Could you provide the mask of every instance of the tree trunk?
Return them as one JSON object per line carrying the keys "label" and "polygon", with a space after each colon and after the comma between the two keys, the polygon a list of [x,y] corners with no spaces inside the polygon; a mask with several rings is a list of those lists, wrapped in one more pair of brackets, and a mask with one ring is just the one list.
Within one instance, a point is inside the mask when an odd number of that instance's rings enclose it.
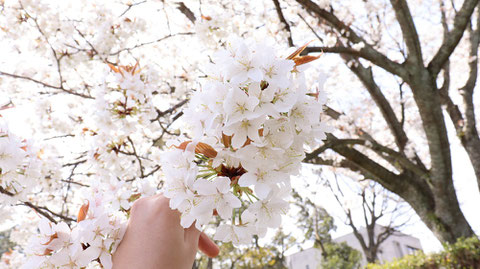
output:
{"label": "tree trunk", "polygon": [[435,235],[440,241],[445,242],[454,243],[458,238],[475,236],[475,234],[462,213],[459,207],[456,196],[453,189],[444,196],[439,196],[438,192],[435,199],[433,193],[425,192],[411,191],[406,193],[402,193],[400,196],[408,202],[427,226]]}
{"label": "tree trunk", "polygon": [[[376,49],[353,28],[338,17],[332,8],[321,7],[311,0],[297,0],[309,13],[318,18],[320,24],[329,26],[337,31],[337,46],[322,48],[316,52],[328,52],[340,54],[345,60],[347,65],[364,85],[372,97],[390,129],[398,149],[384,146],[372,139],[362,137],[351,139],[338,139],[332,135],[328,136],[328,141],[305,158],[306,162],[331,165],[349,169],[361,173],[365,178],[374,180],[390,191],[398,195],[408,202],[424,222],[430,228],[440,241],[452,243],[461,237],[470,237],[475,235],[460,208],[453,183],[452,170],[452,159],[445,121],[442,108],[442,93],[448,98],[448,82],[442,92],[438,87],[436,81],[439,73],[445,66],[461,39],[471,19],[475,7],[479,4],[478,0],[464,0],[462,6],[455,16],[452,28],[446,27],[442,45],[429,63],[425,63],[420,40],[407,0],[390,0],[394,12],[401,31],[406,50],[404,63],[396,63]],[[401,78],[402,82],[408,84],[412,91],[414,100],[419,113],[429,152],[429,169],[417,155],[409,157],[404,150],[408,143],[414,143],[415,139],[409,138],[404,131],[403,120],[399,121],[389,101],[375,81],[371,69],[363,67],[360,59],[366,60],[392,74]],[[449,111],[449,109],[458,110],[450,99],[448,109],[460,139],[470,158],[480,186],[480,139],[475,128],[475,116],[472,95],[477,73],[477,62],[472,62],[469,82],[464,88],[464,100],[466,104],[466,125],[470,124],[471,128],[461,129],[463,120],[460,111]],[[373,151],[396,168],[394,172],[352,146],[357,145]],[[340,163],[332,160],[324,160],[318,156],[327,149],[331,149],[345,158]],[[476,58],[480,32],[475,31],[471,38],[472,50],[470,54]],[[353,49],[349,44],[363,43],[363,48],[359,50]],[[480,28],[480,18],[477,22],[477,28]],[[444,74],[444,84],[447,79]]]}
{"label": "tree trunk", "polygon": [[[410,80],[406,82],[410,85],[422,120],[422,124],[427,138],[431,162],[431,171],[426,179],[429,189],[431,189],[433,204],[433,208],[429,208],[426,213],[417,211],[424,211],[419,209],[417,205],[411,203],[412,207],[417,207],[416,211],[427,225],[438,237],[442,241],[453,243],[460,237],[465,236],[469,237],[475,235],[460,209],[453,184],[450,146],[438,91],[434,79],[426,69],[422,68],[410,68]],[[425,206],[420,203],[419,206]]]}

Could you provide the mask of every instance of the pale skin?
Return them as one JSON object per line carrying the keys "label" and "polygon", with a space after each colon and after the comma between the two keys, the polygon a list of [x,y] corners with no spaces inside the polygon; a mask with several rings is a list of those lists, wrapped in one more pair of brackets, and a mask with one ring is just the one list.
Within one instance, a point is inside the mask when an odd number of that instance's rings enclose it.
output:
{"label": "pale skin", "polygon": [[193,224],[190,228],[184,229],[180,224],[180,212],[170,209],[168,199],[161,195],[154,196],[140,199],[135,202],[131,209],[129,221],[125,235],[118,248],[113,255],[113,269],[129,269],[133,268],[154,269],[170,268],[187,269],[192,268],[197,250],[200,250],[208,256],[213,257],[217,256],[219,252],[218,246],[203,233],[196,229]]}

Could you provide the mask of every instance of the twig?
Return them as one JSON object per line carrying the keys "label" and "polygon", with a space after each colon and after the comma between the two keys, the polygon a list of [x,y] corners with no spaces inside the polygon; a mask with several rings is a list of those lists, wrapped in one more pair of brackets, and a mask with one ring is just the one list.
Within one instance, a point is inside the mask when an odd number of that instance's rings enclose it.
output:
{"label": "twig", "polygon": [[316,37],[322,42],[323,42],[323,40],[316,32],[312,27],[301,14],[298,14],[298,15],[302,20],[309,28]]}
{"label": "twig", "polygon": [[[170,34],[168,35],[163,37],[156,40],[151,41],[135,45],[135,46],[128,48],[124,48],[117,51],[109,54],[110,56],[114,56],[119,54],[124,51],[129,51],[143,46],[148,45],[155,43],[160,42],[166,39],[177,36],[186,35],[192,35],[195,33],[191,32],[185,32],[183,33]],[[95,51],[97,54],[99,53]]]}
{"label": "twig", "polygon": [[292,37],[292,33],[290,27],[283,14],[280,4],[278,0],[272,0],[275,6],[276,10],[278,16],[280,21],[284,24],[284,29],[288,32],[289,36],[287,37],[288,43],[290,47],[294,47],[294,45]]}
{"label": "twig", "polygon": [[73,91],[62,87],[51,85],[35,79],[29,77],[13,74],[1,71],[0,70],[0,75],[2,75],[20,79],[28,80],[34,82],[43,86],[49,88],[60,90],[67,93],[85,98],[90,99],[95,99],[92,96],[79,93]]}
{"label": "twig", "polygon": [[128,6],[125,11],[121,13],[118,17],[122,17],[124,15],[134,6],[136,6],[144,3],[148,1],[145,1],[147,0],[135,3],[131,4],[133,3],[128,3],[127,6]]}

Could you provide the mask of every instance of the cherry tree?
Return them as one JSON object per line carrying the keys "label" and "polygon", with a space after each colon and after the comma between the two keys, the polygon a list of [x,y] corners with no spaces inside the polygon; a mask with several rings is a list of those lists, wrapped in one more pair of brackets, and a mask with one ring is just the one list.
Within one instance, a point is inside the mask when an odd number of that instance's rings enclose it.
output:
{"label": "cherry tree", "polygon": [[[460,209],[452,178],[452,167],[451,144],[446,125],[448,118],[454,125],[459,141],[469,156],[478,181],[480,168],[479,163],[480,141],[476,127],[475,108],[473,94],[477,77],[477,58],[479,15],[474,13],[479,1],[403,1],[399,0],[358,3],[349,2],[317,4],[309,0],[297,0],[306,14],[298,14],[303,22],[309,25],[314,34],[323,33],[324,46],[306,48],[310,52],[337,53],[368,93],[375,110],[362,115],[377,115],[383,117],[383,123],[369,121],[363,122],[351,120],[352,129],[347,127],[341,138],[331,134],[325,144],[306,157],[305,162],[332,165],[346,168],[378,182],[407,201],[426,224],[441,241],[453,242],[460,237],[474,236],[474,232]],[[328,156],[322,155],[329,148],[338,154],[332,159]],[[430,24],[422,14],[438,19]],[[388,130],[378,135],[379,125]],[[457,102],[452,98],[460,95]],[[333,113],[335,119],[341,115]],[[461,77],[458,72],[465,72]]]}
{"label": "cherry tree", "polygon": [[[290,175],[296,173],[301,161],[322,165],[336,166],[376,181],[408,202],[440,240],[451,242],[460,237],[475,235],[459,207],[453,183],[450,146],[444,110],[453,123],[460,143],[469,155],[478,179],[480,142],[476,128],[473,92],[477,76],[478,15],[473,15],[478,1],[348,1],[183,1],[58,1],[0,0],[0,85],[0,214],[3,224],[13,227],[10,238],[17,245],[0,266],[19,268],[29,256],[28,266],[61,267],[110,266],[110,256],[122,238],[130,206],[138,197],[152,195],[164,186],[167,196],[175,184],[183,184],[185,192],[170,205],[183,212],[182,224],[205,223],[214,213],[229,221],[216,235],[221,240],[239,242],[253,234],[263,234],[262,226],[278,227],[278,214],[285,209]],[[323,146],[317,143],[327,129],[323,124],[327,121],[334,127]],[[245,162],[249,154],[257,156],[280,156],[258,162]],[[330,94],[325,113],[332,119],[323,116],[320,107],[326,100],[324,90]],[[182,168],[190,181],[179,180],[174,170]],[[205,202],[203,207],[192,208],[193,199]],[[272,202],[269,212],[263,212],[264,202]],[[212,208],[207,201],[217,201],[220,196],[223,200]],[[352,86],[369,94],[352,93]],[[280,176],[278,182],[271,177],[272,172]],[[183,161],[183,168],[175,164],[174,160]],[[425,14],[438,20],[426,20]]]}

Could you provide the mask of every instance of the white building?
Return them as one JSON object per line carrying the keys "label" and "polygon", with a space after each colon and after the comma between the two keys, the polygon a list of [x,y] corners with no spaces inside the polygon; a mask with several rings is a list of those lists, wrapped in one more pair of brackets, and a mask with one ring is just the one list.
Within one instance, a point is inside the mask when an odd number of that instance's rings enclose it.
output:
{"label": "white building", "polygon": [[[380,246],[377,257],[381,263],[393,260],[395,258],[400,258],[408,254],[411,254],[418,250],[422,250],[420,241],[416,238],[400,232],[396,232],[389,236]],[[321,254],[321,250],[314,248],[311,248],[295,253],[289,256],[287,261],[289,269],[316,269],[320,268]],[[334,239],[335,242],[345,242],[350,246],[358,250],[362,253],[362,261],[361,265],[363,266],[367,264],[366,257],[359,242],[353,233],[351,233]],[[367,233],[366,228],[360,228],[359,230],[368,245]],[[384,227],[377,225],[375,228],[375,234],[379,234]]]}
{"label": "white building", "polygon": [[315,269],[320,268],[321,256],[321,252],[319,249],[315,248],[312,247],[299,252],[295,253],[291,255],[287,256],[287,265],[289,269]]}

